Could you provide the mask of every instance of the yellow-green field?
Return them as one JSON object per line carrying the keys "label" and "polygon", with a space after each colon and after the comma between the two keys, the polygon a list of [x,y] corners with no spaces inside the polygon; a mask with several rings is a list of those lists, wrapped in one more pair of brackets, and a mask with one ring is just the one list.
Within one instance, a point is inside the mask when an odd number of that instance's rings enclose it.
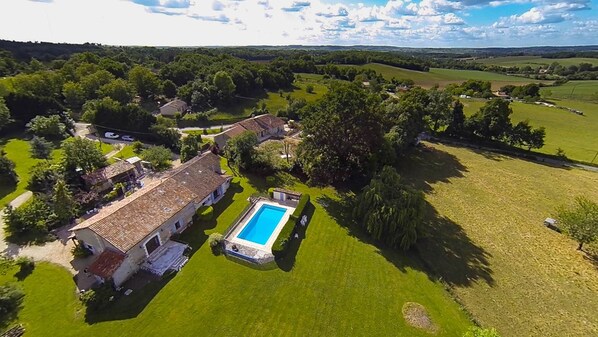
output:
{"label": "yellow-green field", "polygon": [[565,99],[587,101],[598,103],[598,80],[589,80],[585,81],[570,81],[562,85],[558,86],[545,87],[541,89],[541,94],[549,99]]}
{"label": "yellow-green field", "polygon": [[419,247],[420,253],[452,289],[464,305],[483,326],[494,326],[504,337],[535,336],[598,336],[598,267],[576,250],[577,244],[564,235],[546,228],[543,224],[544,218],[554,216],[556,206],[571,202],[575,196],[583,195],[598,202],[598,173],[556,168],[486,152],[428,143],[429,149],[418,154],[413,162],[406,162],[400,173],[405,180],[425,190],[433,228],[429,238],[423,241]]}
{"label": "yellow-green field", "polygon": [[[566,100],[554,100],[557,105],[578,109],[584,112],[583,116],[564,110],[539,105],[516,102],[510,103],[514,114],[510,117],[513,123],[528,119],[533,126],[544,126],[546,130],[545,147],[535,151],[554,155],[559,147],[563,149],[569,158],[580,161],[590,162],[598,151],[598,104]],[[468,99],[461,99],[467,117],[472,114],[485,104],[486,100]]]}
{"label": "yellow-green field", "polygon": [[[449,84],[454,83],[460,83],[470,79],[477,80],[492,81],[492,89],[497,89],[508,84],[519,85],[530,83],[537,83],[542,81],[522,77],[510,76],[488,72],[469,70],[443,69],[437,68],[433,68],[428,72],[424,72],[409,70],[381,64],[372,63],[367,65],[357,66],[352,66],[360,68],[362,67],[375,70],[383,75],[385,79],[389,80],[394,77],[398,79],[412,79],[418,85],[425,88],[430,88],[436,85],[441,87],[445,87]],[[546,81],[543,83],[552,83]]]}
{"label": "yellow-green field", "polygon": [[537,68],[541,66],[547,66],[555,62],[556,62],[563,66],[578,65],[581,63],[589,63],[594,65],[598,65],[598,58],[581,58],[577,57],[573,58],[560,58],[556,59],[544,58],[537,56],[508,56],[506,57],[501,57],[487,58],[472,60],[472,62],[480,63],[490,65],[495,65],[507,67],[514,66],[522,67],[525,66],[530,66],[533,68]]}
{"label": "yellow-green field", "polygon": [[[321,75],[313,74],[296,74],[296,79],[292,90],[283,92],[282,96],[277,92],[268,92],[266,96],[260,99],[242,99],[240,103],[232,107],[223,110],[211,117],[212,120],[236,118],[237,117],[249,116],[254,108],[259,107],[265,102],[269,112],[275,114],[278,110],[286,108],[287,104],[286,97],[289,93],[292,98],[297,99],[303,98],[308,102],[313,102],[322,97],[327,91],[327,86]],[[307,93],[306,87],[311,84],[314,88],[313,93]]]}

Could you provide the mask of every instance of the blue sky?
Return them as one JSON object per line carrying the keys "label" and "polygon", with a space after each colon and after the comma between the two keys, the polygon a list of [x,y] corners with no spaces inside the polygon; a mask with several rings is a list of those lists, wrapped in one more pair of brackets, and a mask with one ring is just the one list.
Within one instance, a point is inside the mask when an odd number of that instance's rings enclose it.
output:
{"label": "blue sky", "polygon": [[551,45],[577,45],[598,44],[598,0],[334,0],[3,0],[0,6],[0,39],[81,43],[89,42],[118,45],[189,46],[216,45],[285,45],[290,44],[387,45],[411,47],[496,47]]}

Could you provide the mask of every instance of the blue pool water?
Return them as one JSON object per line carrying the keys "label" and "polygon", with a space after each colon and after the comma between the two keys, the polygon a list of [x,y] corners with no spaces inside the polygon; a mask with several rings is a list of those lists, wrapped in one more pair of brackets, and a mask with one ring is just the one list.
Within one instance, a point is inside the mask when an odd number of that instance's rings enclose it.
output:
{"label": "blue pool water", "polygon": [[267,204],[263,204],[252,217],[237,237],[249,241],[262,245],[264,245],[269,239],[285,213],[287,209]]}

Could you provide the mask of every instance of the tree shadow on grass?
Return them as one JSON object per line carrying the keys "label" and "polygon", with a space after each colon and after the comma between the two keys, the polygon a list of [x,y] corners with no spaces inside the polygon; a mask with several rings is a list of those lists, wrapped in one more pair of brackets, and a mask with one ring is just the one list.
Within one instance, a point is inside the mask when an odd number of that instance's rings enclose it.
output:
{"label": "tree shadow on grass", "polygon": [[426,205],[426,218],[424,226],[426,233],[424,237],[419,239],[415,247],[405,252],[385,245],[375,241],[353,220],[351,215],[354,208],[354,193],[343,193],[334,198],[323,196],[317,200],[337,223],[348,230],[350,235],[365,243],[370,244],[378,248],[377,252],[403,272],[410,268],[426,272],[432,281],[439,279],[451,286],[467,287],[480,280],[494,286],[489,260],[490,254],[472,241],[458,224],[445,217],[439,215],[431,205]]}
{"label": "tree shadow on grass", "polygon": [[[302,242],[307,236],[307,230],[313,216],[315,209],[314,205],[310,201],[306,206],[303,214],[307,216],[308,222],[305,226],[298,224],[293,232],[291,241],[289,242],[289,246],[285,253],[282,257],[276,259],[276,263],[280,269],[286,272],[290,272],[295,264],[297,254]],[[294,236],[297,234],[297,237]]]}
{"label": "tree shadow on grass", "polygon": [[129,319],[137,317],[170,280],[177,274],[175,273],[166,275],[161,278],[151,276],[146,272],[140,272],[124,284],[124,289],[135,289],[128,297],[120,293],[116,299],[106,307],[99,310],[93,310],[87,309],[85,313],[85,322],[91,324],[108,321],[123,320]]}
{"label": "tree shadow on grass", "polygon": [[459,178],[464,176],[463,173],[468,171],[466,167],[460,162],[456,156],[438,149],[424,145],[411,154],[399,167],[399,172],[404,179],[403,182],[426,193],[432,192],[432,184],[440,182],[449,183],[451,178]]}

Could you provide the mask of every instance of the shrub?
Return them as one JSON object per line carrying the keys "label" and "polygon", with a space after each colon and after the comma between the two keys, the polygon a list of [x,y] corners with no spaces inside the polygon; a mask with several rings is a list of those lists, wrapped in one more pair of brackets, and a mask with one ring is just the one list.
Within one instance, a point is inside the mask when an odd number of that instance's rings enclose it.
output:
{"label": "shrub", "polygon": [[198,220],[203,221],[207,221],[212,220],[213,216],[213,207],[211,206],[201,206],[196,212],[196,214],[198,218]]}
{"label": "shrub", "polygon": [[112,286],[106,283],[104,283],[97,287],[89,290],[84,293],[80,296],[80,299],[85,306],[90,310],[99,310],[104,308],[113,300],[116,293]]}
{"label": "shrub", "polygon": [[220,253],[221,249],[221,244],[223,240],[223,235],[219,233],[213,233],[209,235],[208,242],[211,248],[213,253],[216,254]]}
{"label": "shrub", "polygon": [[74,246],[71,250],[72,255],[76,258],[84,258],[92,255],[92,252],[81,244]]}
{"label": "shrub", "polygon": [[312,93],[314,92],[314,86],[310,84],[309,83],[306,87],[306,92],[311,94]]}
{"label": "shrub", "polygon": [[22,302],[23,296],[24,298],[24,293],[21,288],[16,285],[12,284],[8,284],[0,287],[0,317],[5,317],[6,315],[14,313],[19,307]]}
{"label": "shrub", "polygon": [[113,190],[117,192],[118,195],[123,195],[125,191],[125,185],[122,183],[118,183],[114,185]]}
{"label": "shrub", "polygon": [[270,198],[273,198],[273,193],[275,188],[271,187],[273,188],[269,188],[268,190],[268,194]]}
{"label": "shrub", "polygon": [[282,229],[272,247],[272,253],[277,257],[283,256],[285,252],[292,237],[291,237],[295,228],[296,223],[296,219],[291,216]]}
{"label": "shrub", "polygon": [[139,154],[143,151],[144,147],[143,143],[139,141],[135,141],[131,144],[132,148],[132,149],[135,154]]}
{"label": "shrub", "polygon": [[115,200],[119,195],[118,191],[115,189],[109,192],[104,196],[104,200],[105,202],[109,202]]}
{"label": "shrub", "polygon": [[33,259],[29,257],[24,256],[20,256],[22,257],[18,257],[15,261],[15,264],[19,266],[20,268],[20,272],[23,273],[29,273],[35,268],[35,264]]}
{"label": "shrub", "polygon": [[274,176],[267,176],[266,178],[266,182],[268,186],[273,186],[275,184],[275,180],[276,180]]}
{"label": "shrub", "polygon": [[302,195],[299,200],[298,204],[295,210],[291,216],[298,220],[300,219],[306,206],[309,202],[310,198],[309,194],[302,194]]}

